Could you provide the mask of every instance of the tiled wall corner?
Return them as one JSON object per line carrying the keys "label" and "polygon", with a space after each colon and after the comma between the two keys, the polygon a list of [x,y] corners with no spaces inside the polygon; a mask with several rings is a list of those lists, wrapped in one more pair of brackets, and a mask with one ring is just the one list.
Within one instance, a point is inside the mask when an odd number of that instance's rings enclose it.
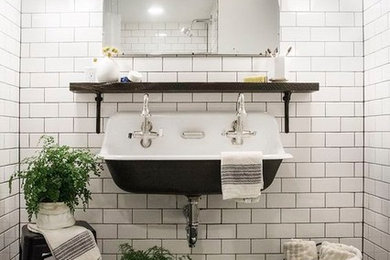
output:
{"label": "tiled wall corner", "polygon": [[18,259],[19,247],[19,181],[15,180],[12,185],[13,189],[9,194],[8,183],[8,179],[13,172],[18,169],[19,155],[18,133],[19,129],[19,74],[20,52],[20,32],[21,4],[20,0],[0,0],[0,259]]}
{"label": "tiled wall corner", "polygon": [[[90,221],[98,231],[98,241],[105,259],[116,259],[120,242],[129,242],[138,249],[160,244],[176,253],[191,253],[195,260],[210,260],[225,259],[246,260],[253,256],[259,259],[282,259],[281,246],[285,240],[294,237],[324,241],[336,241],[362,247],[363,175],[363,85],[362,10],[361,1],[335,0],[283,0],[281,10],[281,49],[285,50],[292,45],[290,79],[296,81],[315,81],[321,84],[321,90],[312,94],[293,94],[291,105],[290,134],[282,134],[283,143],[294,158],[283,163],[275,181],[258,204],[246,205],[222,201],[220,196],[203,196],[201,204],[201,224],[197,247],[190,251],[186,245],[183,219],[181,210],[186,198],[179,196],[162,196],[125,193],[116,188],[107,170],[102,177],[92,180],[93,199],[87,212],[76,211],[77,218]],[[44,133],[52,135],[62,144],[99,150],[103,136],[95,133],[95,108],[94,95],[69,93],[69,82],[84,80],[83,69],[94,57],[100,55],[102,26],[102,0],[53,0],[47,1],[23,0],[22,13],[22,38],[20,120],[21,158],[36,150],[38,137]],[[236,58],[226,57],[195,57],[191,58],[138,58],[118,59],[123,75],[132,69],[141,71],[147,81],[241,81],[247,75],[266,75],[269,68],[268,60],[255,57]],[[237,95],[217,93],[207,95],[195,93],[165,94],[151,94],[151,111],[234,111]],[[283,127],[283,105],[280,94],[263,94],[245,93],[249,111],[265,111],[276,116],[282,131]],[[104,120],[117,111],[140,111],[142,94],[106,94],[102,105]],[[65,21],[72,15],[82,18],[82,25],[75,25]],[[26,222],[26,213],[21,211],[22,220]]]}
{"label": "tiled wall corner", "polygon": [[372,1],[364,0],[364,24],[365,76],[365,161],[364,204],[365,208],[364,215],[364,247],[365,259],[390,259],[390,62],[390,58],[389,54],[390,46],[390,2],[385,0]]}

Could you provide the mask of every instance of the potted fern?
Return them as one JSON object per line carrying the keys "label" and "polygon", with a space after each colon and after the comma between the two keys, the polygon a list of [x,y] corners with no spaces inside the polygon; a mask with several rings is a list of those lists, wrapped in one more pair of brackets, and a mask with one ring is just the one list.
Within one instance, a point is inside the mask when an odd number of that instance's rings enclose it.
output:
{"label": "potted fern", "polygon": [[99,176],[102,170],[102,166],[98,157],[87,150],[83,149],[72,149],[68,146],[60,146],[54,142],[54,137],[44,136],[39,140],[43,142],[42,150],[32,156],[25,159],[21,162],[26,168],[15,173],[10,178],[9,183],[11,191],[12,181],[16,178],[20,178],[22,182],[22,188],[24,192],[29,222],[34,214],[38,228],[47,229],[57,229],[67,227],[74,225],[75,221],[73,214],[77,205],[82,204],[84,211],[91,197],[91,193],[88,188],[90,178],[90,174]]}
{"label": "potted fern", "polygon": [[127,243],[120,245],[120,250],[119,250],[122,255],[120,259],[121,260],[190,260],[192,259],[188,256],[178,256],[176,257],[172,254],[166,249],[159,247],[155,246],[146,250],[137,250],[133,249],[133,247]]}

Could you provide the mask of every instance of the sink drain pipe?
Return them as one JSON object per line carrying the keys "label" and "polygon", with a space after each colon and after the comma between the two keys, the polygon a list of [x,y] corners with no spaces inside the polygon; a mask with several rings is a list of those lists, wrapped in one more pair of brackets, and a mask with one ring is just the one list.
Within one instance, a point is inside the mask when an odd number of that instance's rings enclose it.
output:
{"label": "sink drain pipe", "polygon": [[186,217],[187,223],[186,231],[187,235],[187,239],[189,247],[191,248],[195,247],[195,245],[197,241],[198,232],[199,218],[199,209],[198,205],[200,197],[201,196],[187,196],[188,200],[188,203],[183,209],[184,216]]}

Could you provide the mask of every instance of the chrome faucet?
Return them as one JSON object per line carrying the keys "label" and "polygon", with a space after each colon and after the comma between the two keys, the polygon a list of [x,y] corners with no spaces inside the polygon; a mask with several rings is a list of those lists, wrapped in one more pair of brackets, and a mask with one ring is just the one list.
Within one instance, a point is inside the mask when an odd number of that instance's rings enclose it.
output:
{"label": "chrome faucet", "polygon": [[231,138],[232,144],[238,145],[242,145],[243,143],[243,138],[251,137],[252,136],[256,135],[256,131],[245,130],[244,127],[245,122],[247,117],[247,113],[245,109],[245,105],[244,94],[240,93],[237,101],[236,108],[236,115],[237,119],[233,121],[232,126],[233,129],[222,133],[222,135],[224,135],[229,138]]}
{"label": "chrome faucet", "polygon": [[129,133],[129,137],[130,139],[135,138],[139,138],[141,139],[140,143],[142,147],[146,148],[150,147],[152,143],[152,139],[162,136],[162,130],[161,130],[157,132],[152,131],[153,127],[151,120],[150,121],[151,115],[149,109],[149,95],[144,93],[142,112],[141,111],[141,116],[143,120],[141,126],[141,130],[139,131],[134,131],[133,133]]}

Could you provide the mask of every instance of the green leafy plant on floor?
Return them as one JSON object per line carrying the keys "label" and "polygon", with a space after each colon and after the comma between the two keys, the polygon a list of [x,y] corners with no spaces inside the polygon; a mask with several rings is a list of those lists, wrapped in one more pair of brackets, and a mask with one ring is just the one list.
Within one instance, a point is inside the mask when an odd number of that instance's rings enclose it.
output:
{"label": "green leafy plant on floor", "polygon": [[24,169],[14,173],[9,180],[9,187],[11,192],[12,182],[15,178],[20,178],[22,182],[22,186],[24,193],[29,221],[33,215],[39,213],[39,203],[44,202],[64,202],[73,213],[76,207],[81,203],[85,211],[85,209],[91,197],[91,193],[88,188],[90,178],[90,174],[99,176],[103,169],[99,157],[93,154],[89,150],[83,149],[73,149],[66,145],[60,146],[56,144],[53,137],[46,136],[42,136],[39,142],[43,141],[43,145],[42,149],[34,155],[25,159],[21,162]]}
{"label": "green leafy plant on floor", "polygon": [[144,251],[140,250],[134,250],[132,246],[131,246],[127,243],[120,245],[121,260],[190,260],[192,259],[188,256],[179,256],[177,257],[173,255],[167,250],[161,247],[159,247],[155,246]]}

